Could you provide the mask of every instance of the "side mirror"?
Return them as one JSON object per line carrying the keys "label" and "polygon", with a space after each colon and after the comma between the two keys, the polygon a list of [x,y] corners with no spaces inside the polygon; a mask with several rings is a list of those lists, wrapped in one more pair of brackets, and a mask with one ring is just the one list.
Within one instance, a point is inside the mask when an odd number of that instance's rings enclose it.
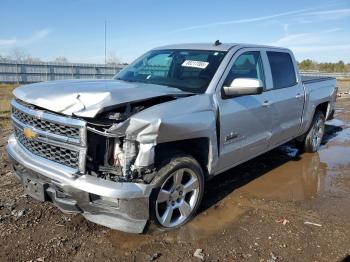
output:
{"label": "side mirror", "polygon": [[225,95],[228,96],[237,96],[248,95],[261,94],[263,90],[263,84],[261,80],[253,78],[237,78],[232,81],[232,82],[230,86],[225,86],[223,87]]}

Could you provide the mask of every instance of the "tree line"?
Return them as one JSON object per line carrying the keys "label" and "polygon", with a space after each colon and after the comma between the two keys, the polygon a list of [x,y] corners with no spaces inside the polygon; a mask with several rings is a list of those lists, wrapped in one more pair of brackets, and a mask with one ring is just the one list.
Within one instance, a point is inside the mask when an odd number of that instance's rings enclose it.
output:
{"label": "tree line", "polygon": [[310,59],[306,59],[298,63],[299,65],[299,69],[302,70],[316,70],[322,72],[327,72],[331,73],[338,72],[350,72],[350,63],[346,64],[341,60],[336,63],[326,63],[328,62],[323,63],[319,63]]}

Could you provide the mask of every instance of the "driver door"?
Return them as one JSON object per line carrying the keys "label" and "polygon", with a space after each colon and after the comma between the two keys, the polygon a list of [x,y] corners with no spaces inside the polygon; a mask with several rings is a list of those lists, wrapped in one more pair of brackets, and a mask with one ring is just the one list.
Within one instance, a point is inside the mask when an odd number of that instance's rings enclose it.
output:
{"label": "driver door", "polygon": [[267,151],[272,129],[271,110],[270,104],[271,100],[269,92],[265,92],[266,82],[263,57],[259,50],[249,49],[244,49],[235,54],[229,66],[230,69],[224,81],[224,85],[229,85],[235,78],[253,78],[261,80],[264,84],[264,89],[263,93],[254,95],[245,95],[237,97],[225,97],[221,94],[220,105],[220,150],[219,171],[226,169],[245,161],[263,152]]}

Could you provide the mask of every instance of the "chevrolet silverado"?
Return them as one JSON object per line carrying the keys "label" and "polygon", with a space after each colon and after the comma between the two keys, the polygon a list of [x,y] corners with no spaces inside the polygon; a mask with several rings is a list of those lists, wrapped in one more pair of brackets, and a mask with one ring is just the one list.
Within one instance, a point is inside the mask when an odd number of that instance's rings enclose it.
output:
{"label": "chevrolet silverado", "polygon": [[188,44],[172,45],[153,49],[140,57],[121,71],[112,80],[73,80],[45,82],[25,85],[15,89],[11,115],[14,132],[9,138],[7,148],[12,163],[14,175],[18,178],[27,194],[41,201],[50,201],[63,211],[69,213],[80,213],[87,219],[114,229],[137,233],[143,232],[149,220],[163,230],[176,228],[188,222],[195,214],[201,202],[206,181],[223,172],[291,140],[295,140],[300,149],[307,152],[316,152],[322,141],[326,120],[333,116],[337,89],[335,78],[301,77],[292,51],[284,48],[243,44],[223,44],[218,41],[213,44]]}

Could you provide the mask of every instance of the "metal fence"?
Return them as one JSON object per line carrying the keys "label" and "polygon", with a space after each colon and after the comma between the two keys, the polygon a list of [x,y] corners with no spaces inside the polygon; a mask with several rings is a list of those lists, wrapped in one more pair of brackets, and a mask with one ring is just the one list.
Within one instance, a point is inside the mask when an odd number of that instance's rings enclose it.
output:
{"label": "metal fence", "polygon": [[299,72],[303,75],[310,76],[323,76],[327,77],[344,78],[350,78],[350,72],[344,72],[338,73],[334,72],[332,73],[322,72],[315,70],[303,70]]}
{"label": "metal fence", "polygon": [[8,61],[0,61],[0,83],[29,83],[53,80],[76,79],[110,79],[124,67],[121,65],[114,66],[112,65],[93,64],[71,63],[38,62],[30,62]]}

